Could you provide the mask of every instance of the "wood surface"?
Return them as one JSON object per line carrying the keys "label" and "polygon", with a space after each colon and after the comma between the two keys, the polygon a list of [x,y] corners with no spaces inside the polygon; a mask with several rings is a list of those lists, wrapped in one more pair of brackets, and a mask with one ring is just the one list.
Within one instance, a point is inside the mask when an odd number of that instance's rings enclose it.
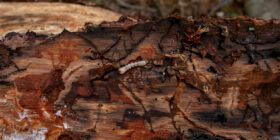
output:
{"label": "wood surface", "polygon": [[280,102],[280,57],[280,20],[265,21],[243,17],[230,19],[201,18],[196,20],[172,16],[168,18],[156,21],[140,21],[136,22],[124,17],[120,18],[118,22],[106,22],[96,26],[88,24],[81,32],[70,32],[66,30],[56,36],[39,35],[31,31],[24,34],[12,33],[8,34],[1,40],[0,61],[1,78],[0,85],[0,127],[2,139],[20,138],[29,139],[33,138],[42,139],[139,139],[143,140],[156,139],[217,139],[222,140],[229,139],[252,140],[275,139],[279,138],[280,124],[279,106]]}
{"label": "wood surface", "polygon": [[89,22],[97,25],[104,21],[116,21],[122,15],[107,9],[102,8],[96,5],[88,6],[67,3],[45,2],[0,2],[0,37],[4,36],[10,32],[15,32],[24,33],[28,31],[33,31],[37,33],[48,34],[56,34],[60,33],[65,29],[72,31],[77,31],[87,23]]}

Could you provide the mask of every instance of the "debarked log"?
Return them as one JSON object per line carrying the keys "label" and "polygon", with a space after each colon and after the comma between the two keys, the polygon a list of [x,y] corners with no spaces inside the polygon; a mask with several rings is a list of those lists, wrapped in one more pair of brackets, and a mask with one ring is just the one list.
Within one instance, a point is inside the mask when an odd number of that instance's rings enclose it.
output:
{"label": "debarked log", "polygon": [[0,129],[2,139],[17,138],[32,139],[30,138],[47,139],[184,139],[241,139],[272,139],[280,136],[280,87],[280,41],[280,20],[265,21],[243,17],[230,19],[201,18],[196,20],[174,16],[156,21],[140,21],[136,22],[124,17],[116,22],[105,22],[97,26],[87,25],[82,32],[70,32],[66,30],[55,36],[40,35],[30,31],[25,34],[9,33],[0,41],[0,78]]}

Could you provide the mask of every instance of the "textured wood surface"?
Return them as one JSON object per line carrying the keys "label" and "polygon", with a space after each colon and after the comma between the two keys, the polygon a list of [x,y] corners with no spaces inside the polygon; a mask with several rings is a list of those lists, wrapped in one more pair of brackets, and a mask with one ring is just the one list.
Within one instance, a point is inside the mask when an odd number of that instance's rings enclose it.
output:
{"label": "textured wood surface", "polygon": [[61,34],[54,36],[45,36],[30,32],[23,34],[11,33],[6,35],[1,42],[0,68],[1,72],[0,91],[0,127],[2,139],[15,138],[78,139],[202,139],[261,139],[277,139],[280,135],[279,107],[280,103],[280,76],[279,72],[280,68],[280,24],[279,20],[265,21],[247,18],[221,19],[204,18],[195,20],[175,17],[151,22],[134,22],[126,18],[121,18],[118,22],[104,23],[98,26],[86,26],[83,32],[69,32],[65,30]]}
{"label": "textured wood surface", "polygon": [[0,2],[0,37],[2,37],[9,32],[17,32],[24,33],[29,30],[37,33],[52,34],[56,34],[60,33],[65,29],[72,31],[76,31],[83,27],[85,23],[90,22],[97,25],[104,21],[114,21],[118,20],[121,15],[112,11],[96,6],[92,7],[73,4],[61,3],[50,3],[44,2],[30,3],[32,2],[26,3],[27,2],[21,3],[20,2],[10,3]]}

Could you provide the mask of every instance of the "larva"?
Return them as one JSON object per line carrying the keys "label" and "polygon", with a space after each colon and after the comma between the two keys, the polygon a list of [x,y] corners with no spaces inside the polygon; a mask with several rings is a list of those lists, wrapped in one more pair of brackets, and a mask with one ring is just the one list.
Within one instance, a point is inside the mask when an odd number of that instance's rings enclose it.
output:
{"label": "larva", "polygon": [[120,68],[118,69],[120,70],[118,70],[120,74],[123,74],[127,71],[135,67],[141,66],[145,66],[147,63],[147,61],[143,60],[135,62],[134,62],[126,65]]}

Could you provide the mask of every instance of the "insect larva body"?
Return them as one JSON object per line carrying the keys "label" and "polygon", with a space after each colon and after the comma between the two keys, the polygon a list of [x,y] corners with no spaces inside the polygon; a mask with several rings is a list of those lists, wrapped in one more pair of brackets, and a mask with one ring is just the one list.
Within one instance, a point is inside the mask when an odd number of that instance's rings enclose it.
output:
{"label": "insect larva body", "polygon": [[147,63],[147,61],[143,60],[135,62],[134,62],[126,65],[120,68],[118,69],[120,70],[118,70],[120,74],[123,74],[127,71],[135,67],[141,66],[145,66]]}

